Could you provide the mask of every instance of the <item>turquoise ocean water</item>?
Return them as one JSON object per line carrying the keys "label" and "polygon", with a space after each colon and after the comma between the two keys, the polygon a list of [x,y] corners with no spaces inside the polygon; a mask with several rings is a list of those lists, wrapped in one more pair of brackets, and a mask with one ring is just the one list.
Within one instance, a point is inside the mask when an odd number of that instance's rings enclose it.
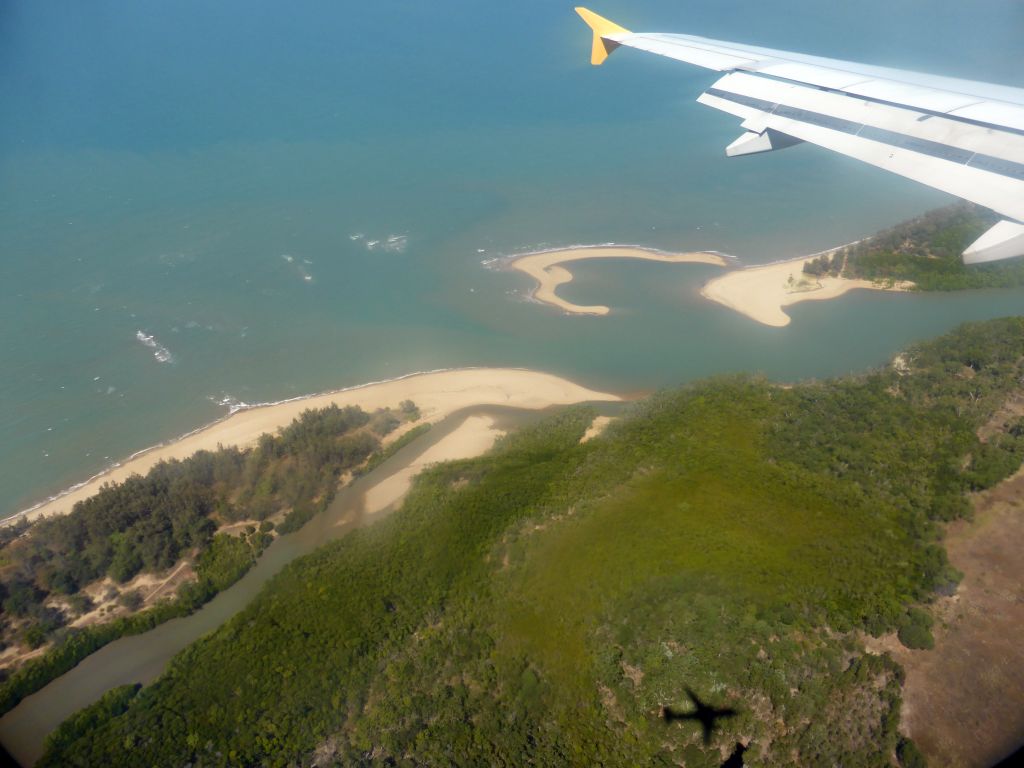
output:
{"label": "turquoise ocean water", "polygon": [[[427,369],[472,365],[532,366],[619,391],[645,391],[720,372],[755,370],[782,379],[845,373],[880,364],[905,343],[939,333],[963,321],[1024,311],[1024,291],[896,296],[861,293],[795,308],[789,328],[767,329],[699,298],[697,291],[715,268],[617,262],[578,265],[564,296],[616,309],[608,318],[572,318],[522,300],[529,284],[522,276],[485,269],[481,261],[537,247],[613,241],[677,249],[717,248],[753,264],[838,245],[950,200],[945,196],[811,147],[729,161],[721,150],[740,132],[735,120],[693,102],[715,74],[624,50],[598,70],[588,65],[589,34],[567,3],[531,0],[514,3],[412,2],[47,2],[0,0],[0,511],[10,514],[138,450],[226,414],[229,403],[271,401]],[[1024,7],[1012,0],[963,3],[908,0],[838,4],[791,0],[773,3],[647,0],[596,0],[594,9],[632,28],[679,31],[1023,86]]]}

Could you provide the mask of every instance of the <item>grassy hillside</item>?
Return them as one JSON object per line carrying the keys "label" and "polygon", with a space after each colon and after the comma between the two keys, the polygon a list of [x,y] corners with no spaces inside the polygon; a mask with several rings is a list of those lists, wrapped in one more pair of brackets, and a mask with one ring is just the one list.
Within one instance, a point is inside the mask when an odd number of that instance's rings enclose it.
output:
{"label": "grassy hillside", "polygon": [[[127,688],[72,719],[55,734],[43,765],[433,764],[484,765],[719,765],[738,740],[748,746],[747,765],[879,765],[916,752],[897,735],[901,671],[891,659],[864,654],[857,634],[914,627],[908,638],[928,633],[919,608],[958,578],[947,565],[934,522],[965,512],[964,491],[992,484],[1020,465],[1024,445],[1020,423],[990,424],[986,445],[976,435],[1024,375],[1024,320],[1013,319],[962,328],[944,339],[907,350],[898,366],[855,379],[780,388],[753,378],[717,379],[648,400],[594,441],[578,443],[594,413],[579,407],[506,438],[488,457],[441,466],[421,476],[403,510],[291,564],[239,616],[180,655],[157,683],[135,695]],[[694,722],[664,724],[660,707],[687,708],[687,687],[712,704],[738,710],[704,742]]]}

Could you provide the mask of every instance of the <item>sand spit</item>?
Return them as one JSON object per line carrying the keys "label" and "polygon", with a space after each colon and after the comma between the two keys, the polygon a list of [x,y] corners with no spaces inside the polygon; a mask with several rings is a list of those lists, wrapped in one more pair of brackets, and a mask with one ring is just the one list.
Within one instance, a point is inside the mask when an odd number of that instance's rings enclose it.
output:
{"label": "sand spit", "polygon": [[20,517],[32,519],[69,512],[75,503],[96,493],[103,484],[120,482],[135,474],[144,474],[161,461],[185,458],[200,450],[214,450],[219,446],[248,446],[254,444],[260,435],[288,425],[304,410],[322,408],[332,404],[342,406],[357,405],[368,411],[389,407],[396,408],[404,400],[414,400],[425,421],[436,422],[458,409],[481,405],[501,405],[531,409],[587,401],[619,401],[620,396],[588,389],[558,376],[530,370],[502,368],[481,368],[430,372],[328,393],[239,410],[227,417],[174,441],[143,451],[61,495],[5,521],[12,522]]}
{"label": "sand spit", "polygon": [[468,416],[455,430],[425,450],[408,464],[370,488],[364,496],[364,514],[373,515],[383,511],[402,499],[408,491],[415,476],[428,466],[439,462],[476,457],[486,452],[504,432],[495,427],[494,420],[487,416]]}
{"label": "sand spit", "polygon": [[600,415],[596,417],[580,439],[580,444],[585,443],[595,438],[600,436],[614,419],[615,417]]}
{"label": "sand spit", "polygon": [[818,301],[836,298],[854,289],[867,289],[891,291],[907,291],[914,287],[914,283],[902,282],[890,284],[862,279],[852,279],[837,277],[812,277],[803,272],[804,264],[823,255],[830,255],[848,246],[841,247],[804,257],[736,270],[708,281],[701,290],[701,296],[719,303],[765,325],[784,328],[792,319],[783,311],[783,307],[806,301]]}
{"label": "sand spit", "polygon": [[538,285],[531,296],[538,301],[557,307],[570,314],[595,315],[607,315],[610,311],[609,307],[600,305],[583,306],[571,303],[559,297],[556,293],[557,287],[573,280],[573,274],[561,265],[567,262],[599,258],[636,259],[674,263],[700,263],[727,266],[726,258],[716,253],[704,252],[671,253],[635,246],[578,246],[565,249],[551,250],[527,254],[517,257],[510,262],[509,266],[523,272],[536,280]]}

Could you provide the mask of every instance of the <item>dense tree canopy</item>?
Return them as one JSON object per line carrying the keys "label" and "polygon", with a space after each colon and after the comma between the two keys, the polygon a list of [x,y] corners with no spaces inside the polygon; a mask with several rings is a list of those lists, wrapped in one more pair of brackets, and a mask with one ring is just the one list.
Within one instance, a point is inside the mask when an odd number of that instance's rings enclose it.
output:
{"label": "dense tree canopy", "polygon": [[[276,435],[264,434],[255,447],[243,450],[234,447],[198,452],[187,459],[161,462],[144,476],[134,475],[121,483],[104,485],[98,493],[76,504],[70,514],[46,519],[32,526],[11,526],[18,533],[1,541],[3,564],[0,574],[0,603],[8,620],[6,638],[34,648],[54,638],[57,646],[0,684],[0,711],[4,711],[94,650],[124,634],[143,631],[170,617],[187,614],[241,577],[270,540],[269,527],[234,540],[214,533],[219,525],[245,519],[259,520],[286,513],[280,532],[295,530],[332,499],[341,473],[359,466],[380,447],[379,437],[393,430],[400,420],[389,410],[370,415],[358,408],[330,406],[320,410],[307,410]],[[182,585],[176,601],[97,627],[77,631],[65,628],[66,614],[48,604],[54,597],[83,612],[91,607],[78,590],[106,575],[123,584],[140,573],[166,570],[188,554],[195,559],[198,579]]]}
{"label": "dense tree canopy", "polygon": [[810,276],[837,275],[888,282],[911,281],[921,290],[956,290],[973,288],[1012,287],[1024,285],[1024,261],[1018,259],[988,264],[969,266],[963,264],[961,257],[963,251],[998,220],[991,211],[966,204],[959,204],[931,212],[882,232],[830,255],[825,255],[805,264],[804,271]]}
{"label": "dense tree canopy", "polygon": [[[117,691],[61,729],[41,765],[261,764],[718,765],[741,738],[755,764],[872,766],[920,759],[915,747],[897,734],[902,670],[886,656],[865,655],[857,632],[896,631],[910,644],[928,645],[928,601],[958,577],[947,564],[935,522],[967,511],[963,492],[993,483],[1020,464],[1020,428],[998,416],[1000,405],[1023,385],[1024,319],[1011,319],[964,327],[942,339],[908,349],[894,366],[860,377],[782,388],[748,377],[716,379],[646,400],[594,441],[578,442],[594,413],[579,407],[511,435],[489,456],[427,470],[399,512],[290,564],[237,617],[175,658],[161,680],[138,693]],[[738,710],[705,744],[694,724],[662,722],[660,707],[686,707],[688,687],[713,704]]]}

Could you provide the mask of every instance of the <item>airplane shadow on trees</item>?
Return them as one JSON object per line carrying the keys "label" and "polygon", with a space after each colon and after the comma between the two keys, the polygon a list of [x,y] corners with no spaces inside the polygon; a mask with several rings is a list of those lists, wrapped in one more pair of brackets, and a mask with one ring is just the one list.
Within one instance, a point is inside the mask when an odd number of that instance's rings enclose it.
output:
{"label": "airplane shadow on trees", "polygon": [[[704,703],[693,690],[687,687],[686,692],[693,705],[693,709],[689,711],[681,711],[670,706],[662,706],[660,716],[667,725],[679,721],[696,721],[702,726],[703,742],[706,746],[710,744],[718,721],[734,717],[738,714],[737,710],[727,707],[717,707]],[[723,764],[721,768],[741,768],[744,764],[742,755],[748,748],[741,743],[737,743],[733,751]]]}

